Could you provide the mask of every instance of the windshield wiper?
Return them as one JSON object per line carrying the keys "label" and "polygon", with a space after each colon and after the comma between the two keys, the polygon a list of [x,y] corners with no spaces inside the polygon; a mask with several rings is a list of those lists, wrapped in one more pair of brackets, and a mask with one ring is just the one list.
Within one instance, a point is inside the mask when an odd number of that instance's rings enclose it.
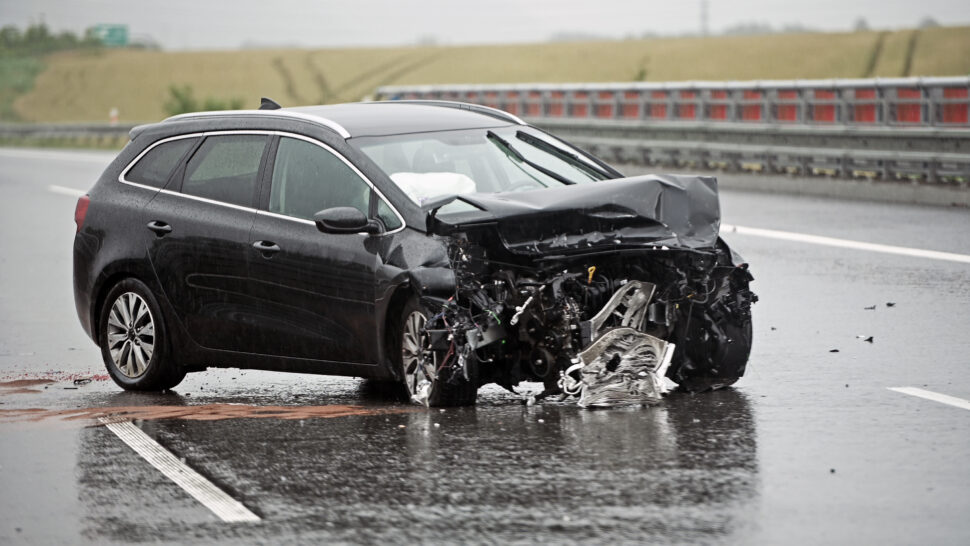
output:
{"label": "windshield wiper", "polygon": [[525,164],[542,173],[547,176],[556,180],[563,184],[571,185],[576,183],[553,171],[527,159],[506,140],[489,129],[486,134],[488,139],[494,143],[507,154],[514,158],[517,161]]}
{"label": "windshield wiper", "polygon": [[613,175],[592,165],[582,160],[576,154],[560,148],[540,138],[520,130],[516,132],[516,138],[559,158],[596,179],[601,179],[605,176],[608,179],[613,178]]}

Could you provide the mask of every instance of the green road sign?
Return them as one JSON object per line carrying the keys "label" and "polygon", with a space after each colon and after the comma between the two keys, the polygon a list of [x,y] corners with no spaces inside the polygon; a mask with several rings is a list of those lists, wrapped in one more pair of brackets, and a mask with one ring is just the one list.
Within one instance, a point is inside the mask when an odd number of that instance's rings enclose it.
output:
{"label": "green road sign", "polygon": [[128,45],[128,26],[121,24],[98,24],[93,27],[93,34],[107,47],[124,47]]}

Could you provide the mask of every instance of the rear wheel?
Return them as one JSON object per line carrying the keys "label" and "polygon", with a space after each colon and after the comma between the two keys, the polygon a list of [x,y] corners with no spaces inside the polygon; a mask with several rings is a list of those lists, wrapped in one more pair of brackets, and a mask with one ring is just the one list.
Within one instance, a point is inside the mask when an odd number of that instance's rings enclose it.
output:
{"label": "rear wheel", "polygon": [[458,356],[451,351],[443,351],[432,347],[431,335],[425,330],[429,314],[414,298],[405,304],[399,320],[392,331],[396,334],[394,346],[395,354],[404,385],[412,401],[430,406],[466,406],[475,404],[477,396],[477,369],[474,357],[468,358],[463,367],[458,365]]}
{"label": "rear wheel", "polygon": [[108,373],[116,383],[124,389],[145,391],[170,389],[182,381],[186,371],[171,361],[169,354],[169,342],[161,311],[151,290],[143,283],[135,279],[125,279],[113,287],[106,297],[99,321],[99,344]]}

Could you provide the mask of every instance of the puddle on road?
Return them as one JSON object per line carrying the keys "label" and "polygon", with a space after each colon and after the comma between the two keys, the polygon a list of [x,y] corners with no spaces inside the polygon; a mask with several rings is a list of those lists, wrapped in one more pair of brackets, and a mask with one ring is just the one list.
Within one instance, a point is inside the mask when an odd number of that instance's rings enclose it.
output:
{"label": "puddle on road", "polygon": [[232,419],[311,419],[413,412],[413,408],[371,408],[349,405],[303,406],[278,406],[235,404],[206,404],[186,406],[163,405],[155,406],[124,406],[84,408],[65,410],[50,410],[42,408],[0,409],[0,422],[8,422],[39,421],[51,419],[58,419],[70,421],[90,420],[96,423],[101,418],[113,420],[146,420],[175,419],[205,421]]}

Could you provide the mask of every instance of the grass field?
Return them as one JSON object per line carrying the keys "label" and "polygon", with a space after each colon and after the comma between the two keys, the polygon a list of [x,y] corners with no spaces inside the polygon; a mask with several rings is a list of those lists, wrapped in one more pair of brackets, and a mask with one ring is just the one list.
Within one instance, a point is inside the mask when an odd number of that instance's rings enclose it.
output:
{"label": "grass field", "polygon": [[33,87],[35,79],[44,67],[40,59],[29,57],[24,58],[12,57],[0,58],[0,119],[7,120],[17,120],[18,116],[12,105],[16,99],[30,91]]}
{"label": "grass field", "polygon": [[331,49],[319,50],[256,50],[221,52],[161,52],[118,50],[97,54],[59,53],[43,60],[47,68],[36,77],[33,88],[20,94],[12,104],[12,114],[25,121],[105,121],[112,106],[119,109],[121,121],[152,121],[164,118],[169,85],[191,85],[197,98],[243,99],[248,106],[256,107],[260,96],[269,96],[287,106],[361,100],[383,84],[566,82],[794,79],[961,75],[970,74],[970,26],[931,29],[887,32],[874,31],[834,34],[797,34],[695,38],[666,38],[604,42],[532,44],[489,46]]}

